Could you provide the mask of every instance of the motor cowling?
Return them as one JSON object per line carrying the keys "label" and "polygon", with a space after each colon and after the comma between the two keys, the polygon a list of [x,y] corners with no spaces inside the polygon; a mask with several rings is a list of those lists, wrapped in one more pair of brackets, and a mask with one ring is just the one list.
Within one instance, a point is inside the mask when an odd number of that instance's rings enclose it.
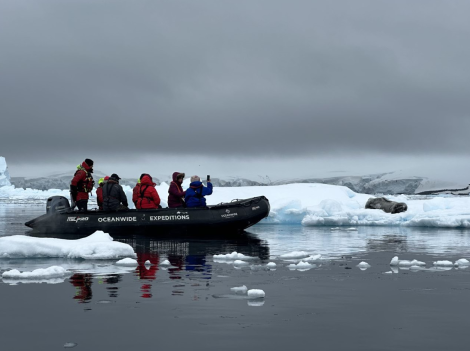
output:
{"label": "motor cowling", "polygon": [[67,212],[71,210],[69,201],[66,197],[62,196],[53,196],[48,198],[46,205],[46,213],[62,213]]}

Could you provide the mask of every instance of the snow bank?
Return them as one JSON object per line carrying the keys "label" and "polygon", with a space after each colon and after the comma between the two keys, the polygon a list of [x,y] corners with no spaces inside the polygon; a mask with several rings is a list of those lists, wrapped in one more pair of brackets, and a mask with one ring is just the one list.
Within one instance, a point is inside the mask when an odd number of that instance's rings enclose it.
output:
{"label": "snow bank", "polygon": [[125,257],[136,257],[134,250],[130,245],[118,242],[114,242],[112,237],[108,234],[101,231],[96,231],[95,233],[85,238],[75,240],[71,240],[48,238],[37,238],[19,235],[0,238],[0,258],[27,258],[50,257],[78,258],[87,259],[115,259]]}
{"label": "snow bank", "polygon": [[[365,204],[372,195],[356,193],[344,186],[311,183],[309,184],[293,184],[273,186],[259,186],[228,188],[215,188],[214,193],[206,198],[209,205],[213,205],[223,202],[229,202],[233,199],[249,198],[262,195],[266,196],[270,200],[271,211],[268,217],[261,223],[282,224],[301,224],[307,226],[330,226],[337,230],[338,227],[344,227],[348,230],[356,230],[355,226],[417,226],[463,228],[470,227],[470,197],[429,197],[400,195],[396,196],[386,196],[389,200],[408,203],[408,211],[400,214],[390,214],[379,210],[365,209]],[[54,189],[46,191],[27,189],[17,189],[13,186],[2,186],[0,190],[0,199],[8,200],[29,199],[44,200],[53,195],[61,195],[69,198],[68,191]],[[159,194],[166,194],[168,190],[168,185],[164,184],[156,187]],[[122,186],[129,199],[132,195],[132,189],[128,186]]]}

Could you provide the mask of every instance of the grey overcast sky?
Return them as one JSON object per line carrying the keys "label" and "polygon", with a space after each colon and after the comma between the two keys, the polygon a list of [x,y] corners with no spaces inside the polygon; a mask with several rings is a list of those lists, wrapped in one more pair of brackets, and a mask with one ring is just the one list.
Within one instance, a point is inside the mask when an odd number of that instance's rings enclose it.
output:
{"label": "grey overcast sky", "polygon": [[1,0],[0,9],[0,155],[6,157],[12,176],[33,176],[71,170],[86,157],[94,159],[96,169],[132,176],[141,172],[170,173],[176,170],[204,174],[268,174],[274,177],[291,174],[320,176],[319,172],[380,172],[421,162],[436,163],[446,159],[467,164],[470,124],[470,1],[290,0],[239,0],[235,1],[213,0],[120,1],[116,0]]}

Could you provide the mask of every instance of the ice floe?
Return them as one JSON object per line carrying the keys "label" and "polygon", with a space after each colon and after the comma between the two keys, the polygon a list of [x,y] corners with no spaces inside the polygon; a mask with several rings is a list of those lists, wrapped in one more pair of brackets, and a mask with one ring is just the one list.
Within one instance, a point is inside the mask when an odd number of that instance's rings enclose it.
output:
{"label": "ice floe", "polygon": [[249,263],[245,261],[241,260],[236,260],[232,263],[236,266],[244,266],[249,265]]}
{"label": "ice floe", "polygon": [[456,261],[455,260],[454,266],[461,267],[470,266],[470,261],[467,260],[467,259],[461,258],[463,259],[460,259]]}
{"label": "ice floe", "polygon": [[20,272],[19,270],[15,269],[10,270],[3,273],[2,276],[4,283],[11,285],[17,285],[18,283],[27,284],[36,283],[57,284],[62,283],[73,274],[71,272],[62,267],[56,266],[52,266],[47,268],[41,268],[31,271],[26,271]]}
{"label": "ice floe", "polygon": [[2,275],[3,278],[18,279],[40,279],[59,278],[69,276],[72,274],[62,267],[57,266],[53,266],[45,269],[40,268],[29,272],[26,271],[22,272],[16,269],[13,269],[9,271],[4,272]]}
{"label": "ice floe", "polygon": [[311,255],[305,258],[302,258],[301,261],[308,262],[314,262],[318,261],[322,259],[322,255],[320,254],[316,254],[318,255]]}
{"label": "ice floe", "polygon": [[309,255],[307,252],[303,251],[293,251],[288,253],[282,254],[278,257],[281,259],[300,259],[308,257]]}
{"label": "ice floe", "polygon": [[259,289],[251,289],[247,291],[247,296],[250,298],[264,298],[265,296],[265,292],[263,290]]}
{"label": "ice floe", "polygon": [[171,266],[171,264],[169,260],[166,259],[164,260],[159,264],[162,266]]}
{"label": "ice floe", "polygon": [[230,290],[236,293],[246,293],[248,289],[247,288],[244,284],[243,286],[237,287],[232,287]]}
{"label": "ice floe", "polygon": [[241,260],[247,260],[254,259],[254,257],[247,256],[241,253],[239,253],[235,251],[231,252],[233,253],[225,254],[219,254],[213,255],[213,260],[216,262],[228,261]]}
{"label": "ice floe", "polygon": [[371,265],[366,262],[363,261],[361,262],[356,266],[362,270],[365,270],[371,267]]}
{"label": "ice floe", "polygon": [[137,260],[136,260],[132,258],[125,258],[120,260],[115,263],[116,265],[131,266],[137,266],[138,264]]}
{"label": "ice floe", "polygon": [[435,266],[442,267],[452,267],[454,266],[453,262],[446,260],[440,260],[433,262],[434,267]]}
{"label": "ice floe", "polygon": [[307,262],[306,262],[301,261],[296,264],[290,264],[287,266],[290,270],[294,270],[305,271],[316,267],[316,265],[313,265]]}
{"label": "ice floe", "polygon": [[276,268],[277,264],[276,266],[276,263],[272,262],[270,262],[266,264],[266,268],[267,267],[271,269]]}
{"label": "ice floe", "polygon": [[31,258],[58,257],[71,258],[94,259],[115,259],[125,257],[137,257],[132,247],[127,244],[113,241],[113,238],[108,234],[101,231],[96,231],[95,233],[85,238],[74,240],[70,240],[50,238],[38,238],[21,235],[10,236],[0,238],[0,258]]}

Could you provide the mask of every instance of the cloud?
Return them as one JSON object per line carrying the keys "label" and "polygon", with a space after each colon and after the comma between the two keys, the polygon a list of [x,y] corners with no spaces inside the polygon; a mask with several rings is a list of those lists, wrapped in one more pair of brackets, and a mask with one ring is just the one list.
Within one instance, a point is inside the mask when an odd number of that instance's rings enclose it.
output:
{"label": "cloud", "polygon": [[122,155],[151,154],[227,157],[262,157],[275,155],[286,158],[315,154],[347,155],[368,152],[387,155],[459,154],[468,150],[469,110],[470,48],[466,44],[470,28],[466,15],[470,9],[468,2],[445,3],[440,1],[414,2],[341,1],[337,2],[299,1],[287,2],[269,0],[228,2],[196,1],[27,1],[7,1],[0,3],[0,44],[2,48],[2,63],[0,67],[0,113],[3,123],[0,133],[0,151],[7,156],[27,162],[49,157],[60,160],[92,154],[119,159]]}

